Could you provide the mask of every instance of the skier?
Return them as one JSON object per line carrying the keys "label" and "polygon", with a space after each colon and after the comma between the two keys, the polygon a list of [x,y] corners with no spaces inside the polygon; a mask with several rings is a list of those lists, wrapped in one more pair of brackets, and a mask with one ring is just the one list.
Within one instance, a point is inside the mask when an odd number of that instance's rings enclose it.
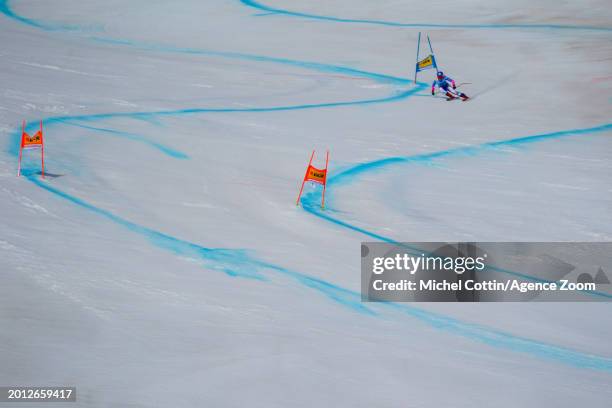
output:
{"label": "skier", "polygon": [[456,91],[456,85],[455,81],[451,78],[445,75],[442,71],[437,71],[437,79],[432,83],[431,94],[435,95],[436,86],[445,93],[448,99],[446,100],[452,100],[457,98],[461,98],[464,102],[470,98],[466,94]]}

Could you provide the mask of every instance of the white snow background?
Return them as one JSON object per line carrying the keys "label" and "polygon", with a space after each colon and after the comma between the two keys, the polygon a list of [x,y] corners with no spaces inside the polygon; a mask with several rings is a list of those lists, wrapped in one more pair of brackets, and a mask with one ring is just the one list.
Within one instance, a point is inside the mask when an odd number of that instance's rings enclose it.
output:
{"label": "white snow background", "polygon": [[[75,385],[79,401],[69,407],[607,407],[612,399],[612,317],[607,303],[451,304],[375,304],[359,302],[360,242],[371,240],[424,241],[612,241],[612,11],[608,1],[390,1],[183,0],[179,1],[1,0],[0,12],[0,385]],[[432,71],[421,72],[418,84],[412,83],[417,32],[430,34],[439,64],[474,100],[449,102],[429,94]],[[319,190],[308,188],[299,208],[295,200],[311,150],[318,149],[314,165],[322,166],[326,148],[331,154],[326,210],[318,210]],[[47,179],[40,180],[36,152],[24,153],[24,177],[16,178],[18,144],[22,119],[32,132],[44,120]]]}

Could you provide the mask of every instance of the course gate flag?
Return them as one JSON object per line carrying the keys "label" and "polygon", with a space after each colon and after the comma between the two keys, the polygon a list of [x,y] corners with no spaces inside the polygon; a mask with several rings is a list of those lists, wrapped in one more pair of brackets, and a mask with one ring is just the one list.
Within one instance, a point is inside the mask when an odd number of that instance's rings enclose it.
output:
{"label": "course gate flag", "polygon": [[318,183],[323,185],[321,207],[324,208],[324,200],[326,185],[327,175],[329,156],[329,151],[327,151],[326,158],[325,169],[319,169],[312,166],[313,156],[314,158],[315,151],[313,150],[302,184],[300,190],[296,203],[298,206],[303,191],[304,185],[307,181]]}
{"label": "course gate flag", "polygon": [[418,61],[416,67],[416,71],[418,72],[435,67],[435,58],[433,55],[429,55],[424,59],[420,61]]}
{"label": "course gate flag", "polygon": [[40,122],[40,129],[33,135],[29,135],[25,130],[25,121],[23,121],[22,130],[22,135],[20,145],[19,157],[18,166],[18,176],[20,176],[21,170],[21,166],[22,154],[23,150],[29,149],[40,148],[41,150],[41,174],[44,179],[44,139],[43,134],[42,119]]}
{"label": "course gate flag", "polygon": [[427,40],[429,45],[430,53],[427,57],[419,61],[419,55],[421,39],[421,34],[420,31],[418,36],[417,51],[416,62],[415,77],[414,81],[416,84],[418,72],[433,68],[438,70],[436,60],[434,54],[429,37],[427,35]]}

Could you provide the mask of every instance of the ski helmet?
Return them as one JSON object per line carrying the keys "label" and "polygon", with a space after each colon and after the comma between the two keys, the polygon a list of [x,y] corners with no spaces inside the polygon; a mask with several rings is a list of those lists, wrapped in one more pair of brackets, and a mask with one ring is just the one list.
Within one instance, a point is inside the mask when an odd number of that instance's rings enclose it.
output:
{"label": "ski helmet", "polygon": [[445,75],[444,74],[442,71],[438,71],[437,73],[437,77],[440,79],[444,78]]}

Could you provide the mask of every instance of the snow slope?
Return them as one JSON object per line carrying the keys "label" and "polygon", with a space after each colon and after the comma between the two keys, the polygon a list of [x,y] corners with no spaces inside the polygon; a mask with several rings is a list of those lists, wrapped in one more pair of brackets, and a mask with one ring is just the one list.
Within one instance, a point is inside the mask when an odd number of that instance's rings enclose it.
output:
{"label": "snow slope", "polygon": [[[612,12],[604,1],[532,2],[418,2],[150,1],[0,1],[0,79],[0,131],[5,142],[0,155],[1,230],[0,343],[0,384],[75,384],[79,390],[77,406],[175,407],[200,406],[535,406],[605,406],[610,399],[612,319],[608,303],[524,304],[361,304],[358,249],[363,240],[609,241],[612,237],[612,121],[610,117]],[[415,40],[419,30],[430,32],[440,65],[475,99],[467,104],[428,97],[430,71],[411,83]],[[300,179],[312,148],[331,151],[331,176],[325,212],[317,209],[318,191],[308,190],[301,207],[294,206]],[[38,178],[36,155],[27,152],[24,178],[15,178],[19,123],[25,118],[33,130],[41,118],[45,121],[47,180]]]}

